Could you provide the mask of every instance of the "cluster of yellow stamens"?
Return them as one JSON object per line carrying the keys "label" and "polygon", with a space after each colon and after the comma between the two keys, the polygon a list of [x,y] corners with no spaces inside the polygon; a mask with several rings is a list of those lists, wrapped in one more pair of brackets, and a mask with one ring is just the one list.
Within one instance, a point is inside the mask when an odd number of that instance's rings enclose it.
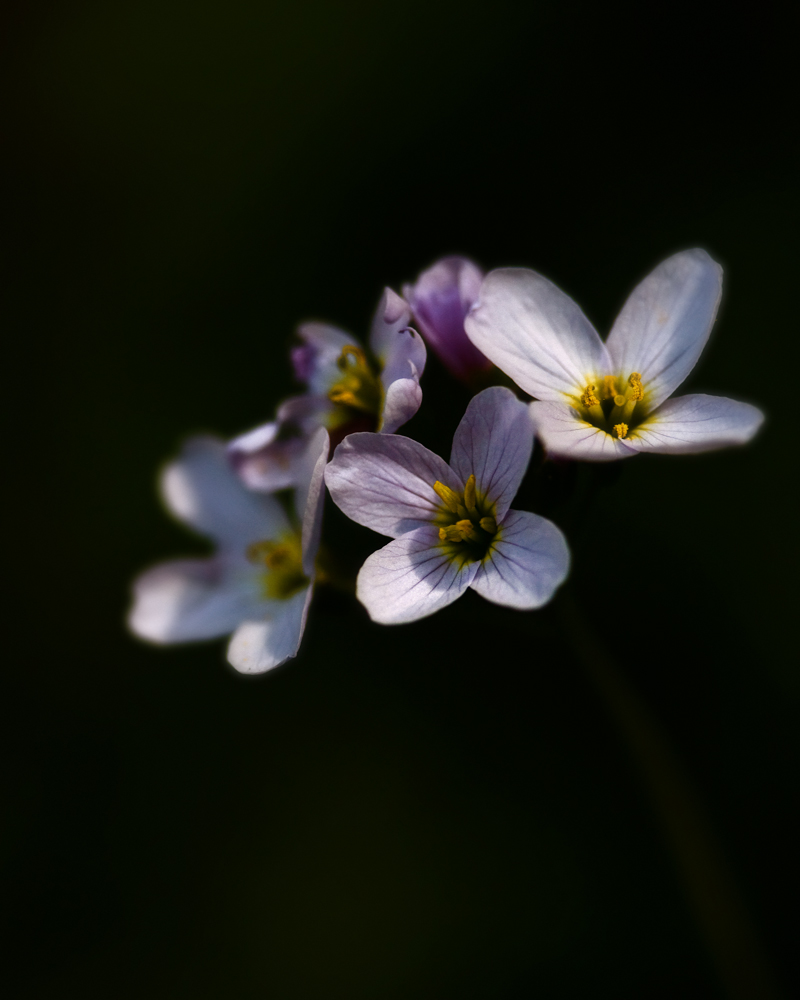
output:
{"label": "cluster of yellow stamens", "polygon": [[588,384],[579,398],[584,417],[590,423],[599,428],[620,438],[626,437],[632,425],[637,423],[633,418],[635,408],[645,397],[640,373],[632,371],[627,380],[627,384],[621,392],[617,389],[617,376],[604,376],[602,388],[599,396],[597,386],[593,383]]}
{"label": "cluster of yellow stamens", "polygon": [[263,565],[266,570],[262,577],[264,596],[271,599],[286,599],[307,586],[310,581],[303,571],[302,564],[302,549],[300,536],[292,533],[284,536],[282,540],[262,540],[250,545],[247,550],[247,557],[250,562]]}
{"label": "cluster of yellow stamens", "polygon": [[439,530],[439,538],[442,543],[459,547],[451,553],[466,561],[483,558],[497,532],[497,523],[493,514],[493,506],[477,495],[475,475],[471,474],[466,483],[463,496],[437,480],[432,487],[443,502],[438,520],[443,523]]}
{"label": "cluster of yellow stamens", "polygon": [[336,363],[338,368],[342,372],[342,376],[329,390],[328,397],[333,403],[349,407],[372,414],[379,414],[381,406],[381,385],[369,362],[364,349],[356,345],[347,345],[342,349],[341,354]]}

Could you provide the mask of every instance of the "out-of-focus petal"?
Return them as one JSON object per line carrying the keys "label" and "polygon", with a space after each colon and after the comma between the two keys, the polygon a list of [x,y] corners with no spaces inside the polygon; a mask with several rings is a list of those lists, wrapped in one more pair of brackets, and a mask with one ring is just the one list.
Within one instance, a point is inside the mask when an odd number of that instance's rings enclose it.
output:
{"label": "out-of-focus petal", "polygon": [[466,315],[477,300],[483,278],[483,272],[470,260],[459,257],[448,257],[439,261],[420,275],[415,283],[403,286],[403,295],[410,304],[415,323],[426,340],[449,370],[459,379],[466,380],[475,372],[486,370],[491,363],[470,341],[464,328]]}
{"label": "out-of-focus petal", "polygon": [[529,405],[536,434],[541,440],[550,454],[577,460],[592,461],[608,461],[629,457],[636,453],[626,439],[621,440],[595,427],[583,420],[575,409],[566,404],[535,401]]}
{"label": "out-of-focus petal", "polygon": [[265,616],[258,620],[248,620],[241,623],[233,634],[227,650],[227,659],[237,671],[244,673],[262,673],[277,666],[296,655],[302,638],[313,588],[308,587],[287,600],[269,602]]}
{"label": "out-of-focus petal", "polygon": [[474,473],[478,490],[496,505],[496,518],[502,519],[509,507],[527,470],[533,445],[534,429],[528,405],[520,401],[509,388],[496,386],[485,389],[471,400],[454,436],[450,465],[459,477],[465,481]]}
{"label": "out-of-focus petal", "polygon": [[422,401],[422,390],[417,380],[412,378],[402,378],[391,382],[386,388],[384,402],[378,430],[384,434],[392,434],[409,420],[418,410]]}
{"label": "out-of-focus petal", "polygon": [[764,414],[756,407],[746,403],[704,394],[691,394],[686,396],[667,400],[632,433],[629,446],[641,452],[676,453],[691,453],[707,451],[748,442],[756,434],[764,419]]}
{"label": "out-of-focus petal", "polygon": [[315,560],[320,541],[324,496],[324,473],[329,451],[330,438],[326,429],[320,427],[311,437],[305,450],[298,463],[298,475],[295,496],[295,509],[302,528],[302,558],[303,570],[309,577],[313,577]]}
{"label": "out-of-focus petal", "polygon": [[227,445],[227,454],[232,467],[249,489],[267,492],[273,492],[294,486],[296,479],[296,462],[304,447],[304,440],[298,436],[278,441],[279,423],[270,422],[235,438]]}
{"label": "out-of-focus petal", "polygon": [[569,570],[570,558],[568,546],[562,532],[550,521],[532,513],[510,510],[500,527],[498,537],[471,585],[481,596],[495,603],[521,610],[538,608],[549,601],[556,589],[565,579]]}
{"label": "out-of-focus petal", "polygon": [[398,435],[353,433],[340,443],[325,471],[325,480],[334,502],[353,520],[382,534],[395,538],[403,533],[430,523],[442,503],[432,486],[437,480],[459,492],[463,491],[464,485],[441,458],[411,439]]}
{"label": "out-of-focus petal", "polygon": [[288,528],[288,522],[277,500],[273,497],[247,490],[227,461],[225,443],[212,437],[196,437],[186,442],[178,459],[166,467],[161,478],[161,489],[166,504],[175,515],[199,531],[224,544],[240,547],[252,541],[276,536]]}
{"label": "out-of-focus petal", "polygon": [[695,365],[706,343],[717,312],[722,286],[722,269],[704,250],[694,249],[676,254],[661,263],[634,289],[615,322],[606,344],[613,362],[612,372],[626,377],[632,372],[640,373],[645,393],[645,405],[653,410],[681,384]]}
{"label": "out-of-focus petal", "polygon": [[472,563],[461,568],[446,557],[439,543],[437,527],[429,524],[402,535],[368,557],[361,569],[357,583],[357,596],[374,621],[384,624],[396,624],[413,621],[430,615],[456,600],[470,584],[477,571],[478,563]]}
{"label": "out-of-focus petal", "polygon": [[539,399],[563,402],[565,396],[580,394],[590,382],[596,383],[610,370],[608,353],[598,334],[574,301],[550,281],[533,271],[519,268],[505,268],[490,272],[482,284],[479,301],[465,320],[466,332],[474,345],[524,390]]}
{"label": "out-of-focus petal", "polygon": [[232,575],[222,558],[181,560],[161,564],[141,574],[134,582],[134,603],[128,618],[129,627],[136,635],[157,643],[181,642],[213,638],[230,633],[257,604],[257,588],[254,580]]}
{"label": "out-of-focus petal", "polygon": [[303,342],[301,346],[293,349],[292,358],[296,373],[313,394],[325,397],[341,375],[336,363],[340,357],[344,347],[352,345],[359,346],[359,341],[350,334],[336,327],[326,324],[310,322],[299,325],[297,332]]}
{"label": "out-of-focus petal", "polygon": [[[386,370],[397,334],[409,326],[411,315],[410,308],[407,302],[390,288],[386,287],[372,320],[369,338],[369,348]],[[407,377],[409,372],[405,371],[394,377]]]}

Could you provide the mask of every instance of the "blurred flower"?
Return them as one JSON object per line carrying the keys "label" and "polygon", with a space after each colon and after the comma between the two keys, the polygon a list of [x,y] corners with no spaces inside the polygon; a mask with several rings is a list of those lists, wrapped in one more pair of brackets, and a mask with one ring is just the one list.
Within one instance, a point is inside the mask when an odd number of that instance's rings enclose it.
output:
{"label": "blurred flower", "polygon": [[446,257],[420,274],[416,282],[403,286],[403,295],[410,305],[414,320],[422,335],[451,373],[463,382],[469,382],[474,375],[490,368],[492,363],[472,343],[467,336],[464,327],[464,319],[478,297],[484,273],[471,261],[460,257]]}
{"label": "blurred flower", "polygon": [[701,249],[680,252],[664,261],[636,287],[620,313],[605,344],[572,299],[543,277],[527,269],[507,268],[491,272],[482,285],[479,302],[466,320],[466,331],[475,345],[537,401],[531,404],[536,430],[550,453],[571,458],[601,461],[627,457],[638,452],[684,453],[705,451],[749,441],[764,418],[755,406],[719,397],[697,394],[667,399],[693,369],[709,336],[721,295],[722,269]]}
{"label": "blurred flower", "polygon": [[472,398],[454,436],[450,465],[415,441],[405,437],[359,433],[348,436],[338,448],[324,476],[334,501],[352,520],[395,539],[367,559],[358,576],[357,595],[375,621],[387,624],[406,622],[425,617],[456,600],[469,586],[494,603],[521,609],[537,608],[547,602],[568,573],[569,555],[564,537],[556,526],[535,514],[508,509],[528,466],[533,442],[533,430],[527,406],[505,387],[491,387]]}
{"label": "blurred flower", "polygon": [[387,287],[372,321],[368,351],[351,335],[335,327],[317,323],[306,323],[299,327],[298,334],[303,343],[292,350],[292,360],[297,377],[308,385],[310,396],[317,402],[323,422],[331,431],[360,418],[367,417],[379,432],[392,433],[409,420],[419,408],[422,398],[419,382],[426,362],[426,349],[421,337],[409,327],[410,311],[406,302]]}
{"label": "blurred flower", "polygon": [[227,653],[229,662],[240,672],[261,673],[296,655],[301,640],[313,587],[314,565],[320,537],[323,493],[323,473],[329,446],[327,430],[320,428],[310,439],[297,462],[293,517],[288,515],[275,497],[248,491],[229,465],[224,442],[210,437],[196,437],[185,444],[181,456],[165,469],[160,483],[166,505],[181,520],[216,541],[217,551],[211,558],[183,560],[161,564],[142,574],[134,583],[134,602],[128,625],[136,635],[160,644],[213,638],[233,632]]}

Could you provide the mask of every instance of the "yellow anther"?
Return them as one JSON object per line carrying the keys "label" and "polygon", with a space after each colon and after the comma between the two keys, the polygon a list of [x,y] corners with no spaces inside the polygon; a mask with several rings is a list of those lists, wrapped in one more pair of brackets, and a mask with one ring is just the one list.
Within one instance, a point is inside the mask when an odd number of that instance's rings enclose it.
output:
{"label": "yellow anther", "polygon": [[618,438],[625,438],[628,432],[628,425],[624,423],[617,423],[613,428]]}
{"label": "yellow anther", "polygon": [[[359,369],[369,371],[369,366],[366,357],[365,351],[359,345],[346,345],[342,350],[340,356],[337,360],[337,366],[340,370],[344,371],[350,368]],[[350,360],[351,356],[353,359],[352,363]]]}
{"label": "yellow anther", "polygon": [[481,518],[479,522],[481,528],[490,535],[494,535],[497,530],[497,525],[495,519],[489,516]]}
{"label": "yellow anther", "polygon": [[604,382],[603,395],[606,399],[615,397],[617,395],[616,388],[616,380],[614,376],[606,375],[608,376],[604,376]]}
{"label": "yellow anther", "polygon": [[459,513],[459,508],[461,505],[461,499],[458,494],[441,482],[437,480],[433,485],[433,489],[442,500],[447,508],[454,513]]}
{"label": "yellow anther", "polygon": [[589,384],[580,398],[582,404],[588,408],[595,405],[598,405],[600,401],[594,393],[596,386],[593,384]]}
{"label": "yellow anther", "polygon": [[[439,534],[440,540],[445,541],[460,543],[465,540],[466,534],[462,527],[463,522],[462,522],[439,529]],[[471,528],[471,522],[465,522],[469,524]]]}
{"label": "yellow anther", "polygon": [[642,385],[640,372],[632,372],[629,377],[628,382],[631,391],[628,394],[629,398],[638,401],[642,400],[644,396],[644,391]]}
{"label": "yellow anther", "polygon": [[357,345],[346,345],[342,350],[336,364],[343,375],[328,391],[328,398],[335,404],[346,406],[374,414],[379,413],[381,401],[381,390],[378,380],[371,368],[364,349]]}
{"label": "yellow anther", "polygon": [[473,517],[477,516],[476,501],[476,479],[474,474],[471,474],[466,483],[464,493],[464,505],[468,513]]}
{"label": "yellow anther", "polygon": [[462,536],[462,540],[466,540],[468,539],[477,542],[481,540],[471,520],[467,519],[459,520],[454,527],[460,531]]}

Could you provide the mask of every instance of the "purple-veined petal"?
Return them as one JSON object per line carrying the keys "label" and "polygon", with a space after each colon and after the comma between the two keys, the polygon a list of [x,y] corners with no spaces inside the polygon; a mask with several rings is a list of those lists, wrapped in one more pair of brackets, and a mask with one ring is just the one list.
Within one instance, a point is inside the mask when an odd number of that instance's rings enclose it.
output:
{"label": "purple-veined petal", "polygon": [[324,473],[329,451],[330,440],[327,430],[319,428],[311,437],[305,450],[298,463],[298,475],[295,496],[295,509],[302,528],[302,563],[304,573],[313,578],[315,560],[320,541],[324,498]]}
{"label": "purple-veined petal", "polygon": [[210,437],[196,437],[186,442],[178,459],[166,467],[161,478],[161,489],[166,504],[176,516],[199,531],[226,545],[242,549],[250,542],[277,536],[288,527],[287,519],[275,497],[248,490],[228,463],[224,442]]}
{"label": "purple-veined petal", "polygon": [[128,625],[136,635],[157,643],[168,643],[207,639],[227,634],[258,607],[258,588],[252,572],[233,572],[223,559],[217,557],[206,559],[178,560],[158,565],[140,575],[134,582],[134,603],[128,618]]}
{"label": "purple-veined petal", "polygon": [[420,274],[416,283],[403,286],[403,295],[410,304],[415,322],[423,336],[449,370],[459,379],[466,380],[475,372],[486,370],[491,363],[470,341],[464,328],[466,315],[477,300],[483,278],[483,272],[470,260],[455,256],[442,259]]}
{"label": "purple-veined petal", "polygon": [[404,534],[368,557],[359,573],[357,583],[357,596],[374,621],[384,624],[396,624],[413,621],[430,615],[456,600],[470,584],[477,572],[478,562],[461,566],[446,556],[439,542],[438,527],[427,525]]}
{"label": "purple-veined petal", "polygon": [[324,398],[342,375],[337,363],[344,347],[352,345],[359,346],[359,341],[350,334],[336,327],[326,324],[309,322],[299,325],[297,333],[304,344],[293,349],[292,358],[296,373],[301,380],[305,382],[312,393]]}
{"label": "purple-veined petal", "polygon": [[383,406],[380,420],[379,431],[384,434],[393,434],[397,429],[405,424],[418,410],[422,401],[422,390],[417,380],[412,378],[402,378],[391,382],[386,388]]}
{"label": "purple-veined petal", "polygon": [[536,434],[541,440],[550,454],[576,460],[593,461],[607,461],[629,457],[636,453],[626,439],[621,440],[583,420],[575,409],[565,403],[556,403],[535,401],[529,404]]}
{"label": "purple-veined petal", "polygon": [[630,447],[643,452],[674,453],[695,453],[746,443],[753,437],[763,422],[764,414],[756,407],[746,403],[704,394],[692,394],[682,397],[668,399],[639,426],[633,432],[630,439]]}
{"label": "purple-veined petal", "polygon": [[[369,338],[369,346],[372,353],[380,362],[384,369],[387,367],[397,334],[408,327],[412,315],[407,302],[390,288],[386,287],[372,320]],[[409,372],[405,371],[393,377],[407,377]]]}
{"label": "purple-veined petal", "polygon": [[472,588],[490,602],[523,610],[538,608],[549,601],[556,589],[565,579],[569,571],[570,557],[566,541],[562,533],[552,522],[533,513],[510,510],[499,529],[499,535],[471,584]]}
{"label": "purple-veined petal", "polygon": [[471,400],[454,436],[450,465],[459,477],[465,481],[474,473],[477,489],[496,505],[495,516],[501,520],[509,507],[526,472],[533,446],[534,429],[528,405],[520,401],[509,388],[496,386],[485,389]]}
{"label": "purple-veined petal", "polygon": [[641,375],[647,409],[654,409],[680,385],[694,367],[705,345],[715,318],[721,294],[722,269],[704,250],[694,249],[676,254],[661,263],[634,289],[615,322],[606,344],[612,359],[612,373],[626,377],[634,371]]}
{"label": "purple-veined petal", "polygon": [[609,356],[597,332],[573,300],[547,279],[529,269],[505,268],[490,272],[482,284],[479,301],[465,320],[466,332],[474,345],[524,390],[539,399],[563,402],[565,396],[580,395],[589,383],[597,383],[609,370]]}
{"label": "purple-veined petal", "polygon": [[239,625],[232,637],[227,650],[227,659],[237,671],[244,673],[262,673],[277,666],[296,655],[303,635],[313,588],[309,586],[285,601],[275,601],[265,602],[265,615],[259,619],[246,620]]}
{"label": "purple-veined petal", "polygon": [[325,471],[325,480],[334,502],[353,520],[382,534],[395,538],[410,530],[429,524],[440,508],[442,502],[432,487],[437,480],[460,493],[465,486],[442,459],[417,442],[403,436],[360,432],[349,435],[339,445]]}

